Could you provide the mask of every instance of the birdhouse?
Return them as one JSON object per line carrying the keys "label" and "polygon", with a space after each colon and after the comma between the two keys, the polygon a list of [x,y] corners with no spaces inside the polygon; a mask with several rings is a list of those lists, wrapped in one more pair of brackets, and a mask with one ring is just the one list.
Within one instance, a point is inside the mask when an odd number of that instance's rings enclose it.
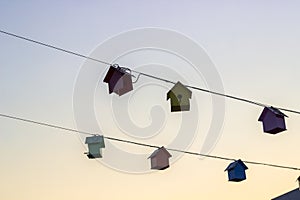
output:
{"label": "birdhouse", "polygon": [[163,170],[169,167],[169,159],[171,156],[171,155],[164,147],[160,147],[160,148],[154,151],[148,158],[149,159],[150,157],[151,161],[151,169]]}
{"label": "birdhouse", "polygon": [[133,88],[131,74],[127,72],[126,71],[125,69],[118,66],[119,65],[113,65],[115,66],[110,66],[110,67],[103,81],[103,82],[108,83],[109,94],[111,94],[113,92],[119,95],[120,96],[124,94],[129,92],[129,91],[133,90]]}
{"label": "birdhouse", "polygon": [[265,107],[258,120],[259,122],[260,120],[263,124],[263,128],[264,132],[273,134],[277,134],[278,133],[286,130],[285,120],[284,117],[288,117],[278,109],[273,107]]}
{"label": "birdhouse", "polygon": [[300,192],[298,188],[295,189],[279,196],[274,198],[271,199],[273,200],[299,200],[300,198]]}
{"label": "birdhouse", "polygon": [[85,143],[88,144],[88,148],[89,152],[87,154],[88,158],[93,159],[98,158],[102,158],[102,153],[101,148],[105,148],[104,137],[99,135],[94,135],[96,136],[86,137]]}
{"label": "birdhouse", "polygon": [[240,159],[238,160],[233,162],[224,170],[227,171],[228,171],[228,175],[229,181],[238,182],[242,181],[246,179],[246,175],[245,170],[249,169],[248,168]]}
{"label": "birdhouse", "polygon": [[178,81],[167,94],[167,100],[170,99],[171,99],[171,112],[182,111],[189,111],[190,109],[190,100],[192,93],[190,90]]}

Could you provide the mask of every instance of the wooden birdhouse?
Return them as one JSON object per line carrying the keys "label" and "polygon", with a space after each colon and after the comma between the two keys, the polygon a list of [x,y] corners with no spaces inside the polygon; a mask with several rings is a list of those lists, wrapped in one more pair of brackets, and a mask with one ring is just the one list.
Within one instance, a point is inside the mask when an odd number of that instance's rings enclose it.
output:
{"label": "wooden birdhouse", "polygon": [[85,143],[88,144],[88,148],[89,152],[87,154],[88,158],[93,159],[98,158],[102,158],[102,153],[101,149],[104,148],[105,148],[104,137],[99,135],[94,135],[96,136],[86,137]]}
{"label": "wooden birdhouse", "polygon": [[246,179],[246,175],[245,170],[249,169],[248,168],[240,159],[238,160],[233,162],[224,170],[227,171],[228,171],[228,175],[229,181],[238,182],[242,181]]}
{"label": "wooden birdhouse", "polygon": [[113,92],[119,95],[120,96],[124,94],[129,92],[129,91],[133,90],[132,80],[131,75],[130,73],[126,72],[126,70],[122,68],[117,65],[113,65],[115,66],[110,66],[110,67],[103,81],[103,82],[108,83],[109,94],[111,94]]}
{"label": "wooden birdhouse", "polygon": [[171,112],[182,111],[189,111],[190,109],[190,99],[192,95],[192,92],[186,87],[178,81],[173,87],[167,94],[167,100],[170,99],[171,99]]}
{"label": "wooden birdhouse", "polygon": [[169,159],[172,155],[163,147],[160,147],[160,148],[154,151],[148,158],[149,159],[150,157],[151,161],[151,169],[163,170],[169,167]]}
{"label": "wooden birdhouse", "polygon": [[273,134],[277,134],[278,133],[286,130],[285,119],[287,116],[278,109],[273,107],[265,107],[258,120],[259,122],[260,120],[263,124],[263,128],[264,132]]}

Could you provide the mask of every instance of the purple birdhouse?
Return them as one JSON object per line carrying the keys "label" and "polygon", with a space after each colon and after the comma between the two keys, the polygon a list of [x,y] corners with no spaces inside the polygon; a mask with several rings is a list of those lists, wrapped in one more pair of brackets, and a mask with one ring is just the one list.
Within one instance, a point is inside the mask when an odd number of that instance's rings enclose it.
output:
{"label": "purple birdhouse", "polygon": [[272,134],[276,134],[278,133],[286,130],[285,120],[284,117],[288,117],[278,109],[273,107],[265,107],[263,111],[258,120],[259,122],[260,120],[263,124],[263,128],[264,132]]}
{"label": "purple birdhouse", "polygon": [[129,92],[129,91],[133,90],[133,88],[131,74],[125,71],[127,70],[116,65],[113,66],[110,66],[110,67],[103,81],[103,82],[108,83],[109,93],[110,94],[114,92],[120,96],[124,94]]}
{"label": "purple birdhouse", "polygon": [[169,167],[169,159],[172,155],[163,147],[160,147],[160,148],[154,151],[148,158],[149,159],[150,157],[151,161],[151,169],[163,170]]}
{"label": "purple birdhouse", "polygon": [[246,175],[245,170],[249,169],[248,168],[240,159],[238,160],[233,162],[224,170],[227,171],[228,171],[228,175],[229,181],[238,182],[242,181],[246,179]]}

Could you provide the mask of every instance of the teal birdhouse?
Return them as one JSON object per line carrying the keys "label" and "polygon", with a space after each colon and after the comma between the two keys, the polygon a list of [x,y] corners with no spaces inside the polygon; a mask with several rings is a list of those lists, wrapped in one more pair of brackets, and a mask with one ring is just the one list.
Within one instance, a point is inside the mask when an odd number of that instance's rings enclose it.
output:
{"label": "teal birdhouse", "polygon": [[99,135],[94,135],[96,136],[87,137],[85,141],[86,144],[88,144],[88,151],[87,155],[89,159],[102,158],[102,148],[105,148],[104,137]]}

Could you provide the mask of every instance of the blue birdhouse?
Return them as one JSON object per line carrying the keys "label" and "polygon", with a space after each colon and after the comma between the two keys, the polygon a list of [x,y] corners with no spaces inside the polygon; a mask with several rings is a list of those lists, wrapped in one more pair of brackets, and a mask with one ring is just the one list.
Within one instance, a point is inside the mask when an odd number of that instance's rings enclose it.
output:
{"label": "blue birdhouse", "polygon": [[238,182],[242,181],[246,179],[246,175],[245,170],[249,169],[248,168],[240,159],[238,160],[233,162],[224,170],[227,171],[228,171],[228,175],[229,181]]}
{"label": "blue birdhouse", "polygon": [[133,90],[133,88],[131,74],[125,71],[127,70],[116,65],[113,66],[110,66],[110,67],[103,81],[103,82],[108,83],[109,93],[109,94],[114,93],[118,94],[120,96]]}
{"label": "blue birdhouse", "polygon": [[105,148],[104,137],[99,135],[94,135],[96,136],[86,137],[85,143],[88,144],[88,148],[89,152],[88,151],[87,155],[89,159],[102,158],[102,153],[101,148]]}
{"label": "blue birdhouse", "polygon": [[288,117],[278,109],[273,107],[265,107],[258,120],[259,122],[260,120],[263,124],[263,128],[264,132],[272,134],[276,134],[278,133],[286,130],[285,119],[284,117]]}

